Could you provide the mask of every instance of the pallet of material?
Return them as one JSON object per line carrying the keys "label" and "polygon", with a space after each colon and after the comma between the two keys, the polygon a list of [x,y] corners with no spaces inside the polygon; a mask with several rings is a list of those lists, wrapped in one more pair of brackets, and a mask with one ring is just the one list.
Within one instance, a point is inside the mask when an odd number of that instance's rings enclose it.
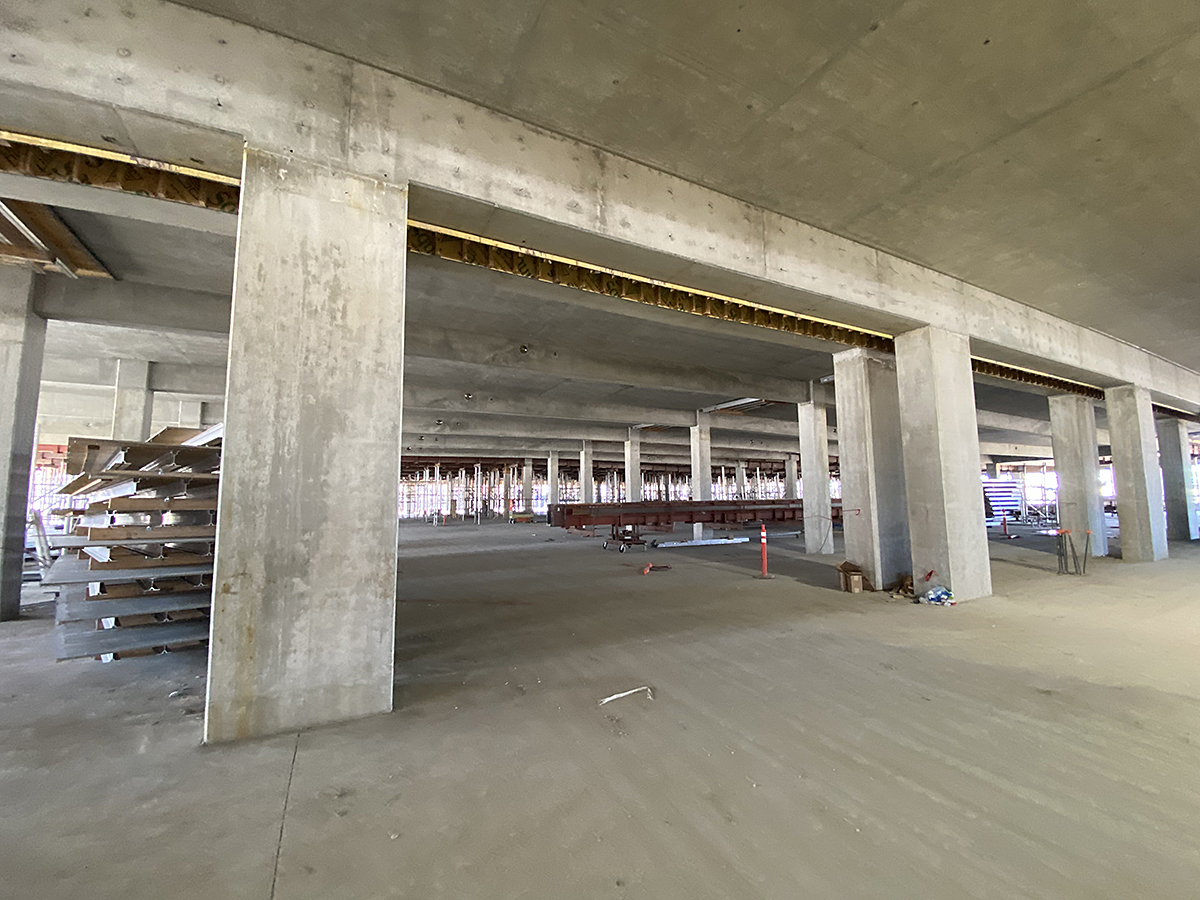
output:
{"label": "pallet of material", "polygon": [[93,657],[105,661],[197,646],[208,640],[216,527],[215,522],[221,453],[221,429],[162,431],[149,442],[71,438],[65,463],[68,473],[76,477],[59,492],[89,499],[86,509],[73,512],[72,533],[54,539],[60,553],[42,582],[57,589],[56,626],[59,659]]}

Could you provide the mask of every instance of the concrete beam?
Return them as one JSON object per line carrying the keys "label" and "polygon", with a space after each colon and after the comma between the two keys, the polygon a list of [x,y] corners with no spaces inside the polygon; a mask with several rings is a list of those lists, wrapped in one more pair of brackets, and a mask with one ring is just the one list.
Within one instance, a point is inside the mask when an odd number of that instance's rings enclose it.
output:
{"label": "concrete beam", "polygon": [[576,380],[731,397],[750,396],[789,402],[804,402],[809,394],[805,383],[702,366],[679,366],[641,358],[625,358],[573,348],[564,343],[556,343],[553,347],[527,344],[498,335],[413,327],[408,334],[408,357],[484,366],[493,369],[514,369]]}
{"label": "concrete beam", "polygon": [[87,185],[52,181],[47,179],[26,177],[10,173],[0,173],[0,196],[7,198],[140,221],[158,225],[232,237],[236,236],[237,216],[213,209],[166,201],[133,193]]}
{"label": "concrete beam", "polygon": [[[415,442],[429,444],[441,438],[454,437],[519,438],[536,447],[539,440],[552,438],[619,442],[623,444],[628,435],[628,429],[620,426],[530,418],[475,416],[457,416],[438,425],[424,413],[410,415],[406,412],[404,442],[407,447]],[[737,448],[752,455],[761,452],[796,453],[796,440],[771,436],[754,436],[746,433],[711,429],[714,443],[725,448]],[[643,431],[642,443],[683,447],[689,446],[688,431]]]}
{"label": "concrete beam", "polygon": [[231,305],[230,297],[204,292],[162,287],[135,282],[92,279],[61,279],[54,279],[38,302],[37,311],[43,318],[92,324],[136,327],[175,332],[220,335],[228,335]]}
{"label": "concrete beam", "polygon": [[[409,440],[407,435],[401,451],[404,456],[471,456],[504,457],[522,461],[535,447],[544,452],[555,451],[560,454],[561,465],[568,469],[577,464],[580,445],[580,440],[570,438],[461,436],[442,437],[423,441]],[[782,465],[787,453],[773,451],[751,452],[734,448],[714,447],[713,452],[713,466],[726,465],[732,469],[738,460],[769,461]],[[648,443],[643,439],[642,448],[643,469],[657,463],[690,464],[690,450],[676,445],[660,445]],[[593,459],[621,467],[624,463],[624,441],[592,441]]]}
{"label": "concrete beam", "polygon": [[[520,396],[491,393],[466,400],[461,392],[409,384],[405,390],[405,410],[441,418],[458,413],[465,414],[555,419],[567,421],[585,420],[589,422],[628,426],[648,424],[686,429],[694,423],[695,411],[657,407],[643,407],[628,403],[590,402],[584,405],[577,402],[559,401],[541,396]],[[751,432],[782,437],[792,436],[794,429],[788,422],[751,414],[737,415],[716,413],[713,417],[714,426],[722,430]]]}

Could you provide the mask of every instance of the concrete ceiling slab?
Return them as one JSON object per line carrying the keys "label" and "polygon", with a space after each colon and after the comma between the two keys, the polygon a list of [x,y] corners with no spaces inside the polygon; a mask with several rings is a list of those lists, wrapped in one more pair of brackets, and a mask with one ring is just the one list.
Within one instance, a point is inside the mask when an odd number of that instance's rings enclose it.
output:
{"label": "concrete ceiling slab", "polygon": [[188,0],[183,4],[263,28],[391,71],[778,212],[870,244],[1200,369],[1200,306],[1192,302],[1200,280],[1193,209],[1200,205],[1200,171],[1192,161],[1200,136],[1200,6],[1191,0],[1057,4],[1023,0],[990,7],[950,0],[817,0],[802,5],[775,0],[628,3],[623,0],[524,0],[490,4],[445,0],[438,4],[384,0]]}

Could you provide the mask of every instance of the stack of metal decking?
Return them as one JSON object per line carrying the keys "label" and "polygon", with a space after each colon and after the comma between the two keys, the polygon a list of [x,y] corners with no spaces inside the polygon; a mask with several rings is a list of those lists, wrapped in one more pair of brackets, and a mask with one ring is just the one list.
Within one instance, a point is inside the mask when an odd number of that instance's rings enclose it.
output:
{"label": "stack of metal decking", "polygon": [[146,443],[72,437],[68,447],[67,470],[74,478],[60,492],[89,501],[68,523],[67,534],[49,537],[52,551],[60,551],[42,584],[57,589],[56,628],[59,660],[92,656],[105,661],[195,647],[208,639],[222,430],[219,426],[203,431],[168,429]]}

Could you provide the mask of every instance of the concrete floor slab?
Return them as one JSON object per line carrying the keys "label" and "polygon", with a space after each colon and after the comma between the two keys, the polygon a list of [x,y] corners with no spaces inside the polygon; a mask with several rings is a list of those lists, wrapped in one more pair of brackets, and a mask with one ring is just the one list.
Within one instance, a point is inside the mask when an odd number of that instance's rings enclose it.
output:
{"label": "concrete floor slab", "polygon": [[[838,593],[830,557],[806,556],[796,537],[769,544],[775,581],[755,580],[758,545],[619,554],[545,526],[407,526],[402,529],[396,712],[346,725],[231,746],[200,748],[201,653],[104,664],[49,662],[49,619],[29,619],[0,628],[0,789],[6,886],[22,897],[456,897],[1181,897],[1193,897],[1200,856],[1192,836],[1200,814],[1200,668],[1194,652],[1200,629],[1192,610],[1200,549],[1172,544],[1172,558],[1149,568],[1093,559],[1087,578],[1057,577],[1054,558],[1036,540],[991,543],[996,596],[946,609]],[[645,684],[654,691],[598,705],[599,698]],[[643,577],[646,561],[673,567]]]}

